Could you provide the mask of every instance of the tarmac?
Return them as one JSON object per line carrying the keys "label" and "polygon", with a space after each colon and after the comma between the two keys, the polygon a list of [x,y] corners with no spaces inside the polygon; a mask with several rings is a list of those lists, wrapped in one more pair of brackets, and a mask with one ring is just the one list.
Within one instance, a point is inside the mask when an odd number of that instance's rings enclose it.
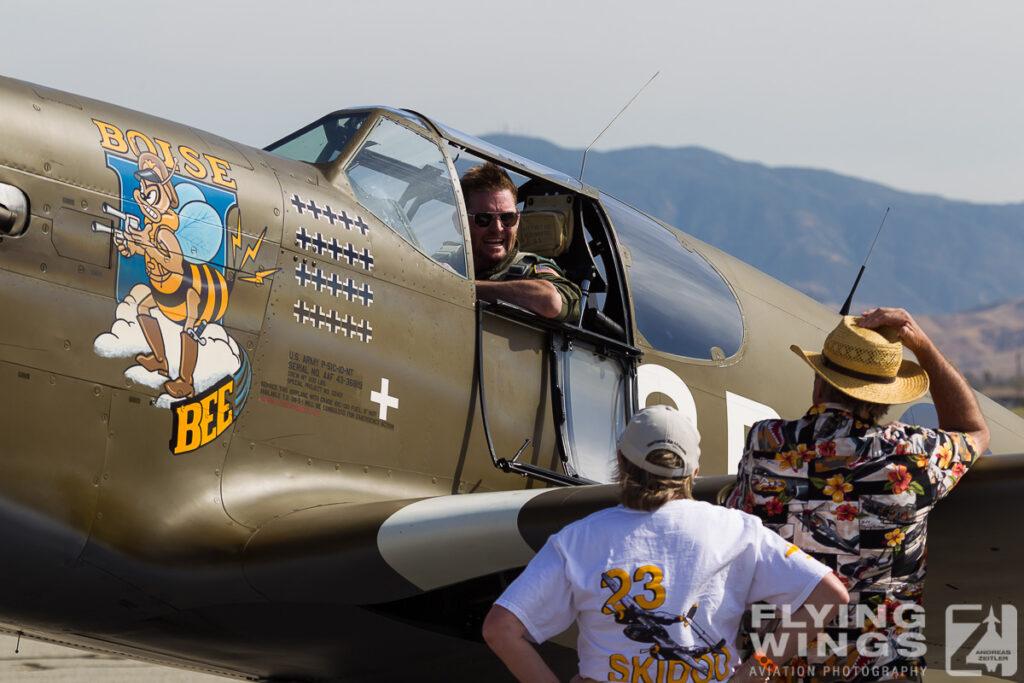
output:
{"label": "tarmac", "polygon": [[0,683],[210,683],[237,680],[213,675],[197,673],[78,650],[24,638],[19,641],[16,637],[0,635]]}
{"label": "tarmac", "polygon": [[[214,675],[197,673],[77,650],[37,641],[6,636],[0,634],[0,683],[211,683],[238,680]],[[998,682],[1002,679],[987,676],[953,677],[941,669],[929,668],[924,677],[925,683],[961,683],[970,680]]]}

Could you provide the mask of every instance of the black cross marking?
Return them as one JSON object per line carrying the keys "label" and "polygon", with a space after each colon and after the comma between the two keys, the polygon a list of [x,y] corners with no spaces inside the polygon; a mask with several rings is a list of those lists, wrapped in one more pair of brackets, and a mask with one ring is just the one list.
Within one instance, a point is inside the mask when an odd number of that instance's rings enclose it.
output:
{"label": "black cross marking", "polygon": [[343,250],[340,244],[336,239],[332,238],[330,243],[327,248],[331,255],[334,260],[340,260],[343,255]]}
{"label": "black cross marking", "polygon": [[311,323],[314,328],[319,328],[325,326],[325,322],[327,318],[324,310],[318,305],[313,305],[306,309],[306,321]]}
{"label": "black cross marking", "polygon": [[338,297],[343,287],[337,275],[337,274],[332,273],[330,277],[325,281],[325,286],[329,288],[333,296]]}
{"label": "black cross marking", "polygon": [[372,329],[368,321],[364,320],[360,322],[357,333],[359,336],[360,340],[369,343],[372,337]]}
{"label": "black cross marking", "polygon": [[345,282],[344,292],[347,299],[352,302],[357,296],[360,303],[365,306],[369,306],[374,300],[374,291],[365,283],[360,287],[355,287],[355,281],[350,278]]}
{"label": "black cross marking", "polygon": [[307,204],[307,208],[313,215],[319,221],[320,215],[323,213],[312,198]]}
{"label": "black cross marking", "polygon": [[366,235],[369,230],[369,226],[365,223],[361,217],[357,215],[355,224],[359,229],[362,235]]}
{"label": "black cross marking", "polygon": [[372,270],[374,260],[365,247],[361,252],[357,251],[353,244],[348,243],[342,251],[342,253],[349,265],[355,265],[356,261],[360,261],[364,270]]}
{"label": "black cross marking", "polygon": [[348,301],[353,301],[358,297],[362,305],[369,306],[373,299],[372,289],[365,283],[358,287],[353,279],[348,278],[341,289],[345,294]]}
{"label": "black cross marking", "polygon": [[354,245],[348,243],[342,251],[342,256],[344,256],[349,265],[353,265],[358,258],[358,252],[355,251]]}
{"label": "black cross marking", "polygon": [[368,249],[364,248],[360,254],[359,253],[358,258],[363,264],[364,270],[371,270],[374,262],[373,258],[369,253]]}
{"label": "black cross marking", "polygon": [[335,224],[336,220],[340,218],[337,214],[334,213],[329,204],[325,204],[323,209],[323,213],[324,217],[328,220],[331,225]]}
{"label": "black cross marking", "polygon": [[340,331],[348,338],[354,339],[358,337],[360,341],[368,343],[372,338],[372,328],[369,322],[365,320],[357,320],[347,313],[343,319],[337,311],[323,308],[318,304],[307,305],[301,299],[296,301],[293,311],[296,320],[301,324],[309,323],[316,329],[326,328],[336,334]]}
{"label": "black cross marking", "polygon": [[323,326],[324,312],[322,308],[319,305],[313,304],[310,310],[311,315],[310,316],[311,321],[314,328],[318,328]]}
{"label": "black cross marking", "polygon": [[329,242],[325,239],[321,233],[317,232],[313,241],[312,244],[317,254],[322,255],[326,249],[327,250],[329,246]]}
{"label": "black cross marking", "polygon": [[309,234],[304,227],[300,227],[296,235],[296,244],[299,245],[304,249],[308,249],[312,239]]}
{"label": "black cross marking", "polygon": [[293,309],[293,313],[300,324],[307,322],[309,318],[310,309],[306,309],[304,304],[301,300],[297,300],[295,307]]}
{"label": "black cross marking", "polygon": [[291,204],[295,207],[297,211],[300,215],[304,213],[305,204],[297,194],[293,194],[293,196],[291,200]]}
{"label": "black cross marking", "polygon": [[[296,277],[299,282],[301,287],[305,287],[308,281],[313,280],[313,273],[309,271],[304,263],[299,265],[295,272]],[[320,272],[318,268],[316,272]]]}
{"label": "black cross marking", "polygon": [[343,333],[349,338],[354,338],[359,329],[354,320],[350,315],[346,314],[341,324]]}
{"label": "black cross marking", "polygon": [[340,319],[339,315],[336,311],[332,310],[325,311],[320,308],[321,318],[319,327],[326,327],[336,334],[337,334],[340,328]]}
{"label": "black cross marking", "polygon": [[312,279],[313,282],[317,291],[323,291],[324,288],[329,286],[329,280],[321,269],[317,268]]}
{"label": "black cross marking", "polygon": [[339,216],[339,220],[345,225],[345,229],[350,231],[352,228],[353,221],[347,216],[347,212],[343,210]]}
{"label": "black cross marking", "polygon": [[359,294],[360,297],[364,306],[368,306],[372,303],[373,299],[373,293],[371,289],[368,284],[364,283],[361,288]]}
{"label": "black cross marking", "polygon": [[[336,274],[326,275],[323,270],[316,268],[312,271],[307,268],[305,264],[301,264],[295,271],[296,277],[301,286],[305,287],[308,283],[312,283],[314,287],[317,291],[329,290],[333,296],[337,297],[344,288]],[[353,298],[349,294],[349,301]]]}
{"label": "black cross marking", "polygon": [[341,323],[342,331],[346,337],[351,338],[357,337],[364,342],[369,343],[372,338],[372,328],[367,320],[361,320],[357,323],[355,319],[347,313]]}
{"label": "black cross marking", "polygon": [[359,296],[359,291],[354,282],[351,278],[348,278],[342,288],[342,290],[345,294],[348,301],[353,301],[355,297]]}

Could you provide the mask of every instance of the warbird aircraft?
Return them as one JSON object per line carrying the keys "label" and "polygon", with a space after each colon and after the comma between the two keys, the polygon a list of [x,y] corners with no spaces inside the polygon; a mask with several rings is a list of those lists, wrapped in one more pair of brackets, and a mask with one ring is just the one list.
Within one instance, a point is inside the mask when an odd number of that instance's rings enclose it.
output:
{"label": "warbird aircraft", "polygon": [[[672,403],[698,420],[702,441],[702,496],[714,498],[736,467],[747,425],[765,416],[796,415],[807,407],[810,381],[788,344],[815,347],[835,324],[835,313],[741,262],[580,182],[405,109],[361,108],[332,113],[260,151],[166,120],[15,80],[0,78],[0,387],[5,400],[0,415],[0,625],[8,632],[165,664],[254,680],[484,680],[508,675],[479,639],[479,622],[492,601],[554,529],[615,500],[611,468],[615,438],[630,414],[648,404]],[[997,522],[1022,485],[1019,453],[1024,451],[1024,422],[983,398],[993,450],[932,521],[930,600],[936,616],[948,602],[1018,602],[1019,543],[1009,544]],[[504,303],[478,304],[458,173],[487,159],[506,168],[520,187],[522,248],[554,258],[586,293],[581,319],[559,324]],[[573,671],[572,637],[544,645],[547,658]],[[928,399],[891,414],[927,414]]]}

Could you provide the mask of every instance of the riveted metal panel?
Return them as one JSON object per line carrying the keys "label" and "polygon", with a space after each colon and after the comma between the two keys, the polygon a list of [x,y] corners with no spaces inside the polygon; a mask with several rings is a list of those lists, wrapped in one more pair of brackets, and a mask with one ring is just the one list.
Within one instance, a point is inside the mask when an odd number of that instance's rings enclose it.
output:
{"label": "riveted metal panel", "polygon": [[3,437],[0,459],[0,498],[10,505],[31,510],[50,524],[81,533],[89,531],[94,517],[107,437],[107,424],[110,406],[110,390],[100,385],[22,365],[0,362],[0,393],[7,398],[0,413],[0,433]]}
{"label": "riveted metal panel", "polygon": [[105,225],[110,223],[109,218],[100,219],[96,216],[62,206],[56,213],[53,223],[52,239],[57,256],[84,262],[105,268],[110,268],[111,254],[110,240],[98,237],[92,228],[94,222],[100,221]]}
{"label": "riveted metal panel", "polygon": [[136,558],[163,562],[169,565],[182,563],[199,564],[223,561],[238,552],[249,534],[248,530],[232,521],[224,510],[221,498],[221,476],[226,449],[231,437],[229,432],[197,450],[181,455],[173,455],[168,448],[172,419],[171,411],[152,405],[147,397],[128,391],[116,391],[112,397],[108,454],[102,475],[93,540]]}

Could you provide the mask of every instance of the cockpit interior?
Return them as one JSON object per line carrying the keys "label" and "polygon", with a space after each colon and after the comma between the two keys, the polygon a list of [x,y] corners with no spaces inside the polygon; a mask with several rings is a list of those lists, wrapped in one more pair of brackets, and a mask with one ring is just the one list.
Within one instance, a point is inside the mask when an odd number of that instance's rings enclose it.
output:
{"label": "cockpit interior", "polygon": [[636,369],[646,347],[694,361],[720,362],[738,354],[743,340],[742,315],[731,287],[685,237],[624,203],[586,186],[576,179],[405,110],[375,108],[346,110],[332,114],[267,147],[265,151],[318,166],[333,183],[347,185],[357,200],[402,239],[453,276],[474,279],[467,217],[458,178],[472,167],[490,160],[505,169],[518,187],[519,249],[552,259],[583,293],[580,319],[557,323],[505,302],[477,302],[477,376],[485,426],[487,422],[485,375],[513,371],[502,362],[484,362],[494,354],[484,335],[526,335],[547,357],[550,367],[536,377],[517,377],[510,381],[550,384],[550,411],[556,427],[558,462],[533,466],[518,459],[529,438],[514,457],[499,457],[487,436],[496,467],[563,484],[611,481],[613,474],[607,453],[628,416],[641,406],[636,406]]}

